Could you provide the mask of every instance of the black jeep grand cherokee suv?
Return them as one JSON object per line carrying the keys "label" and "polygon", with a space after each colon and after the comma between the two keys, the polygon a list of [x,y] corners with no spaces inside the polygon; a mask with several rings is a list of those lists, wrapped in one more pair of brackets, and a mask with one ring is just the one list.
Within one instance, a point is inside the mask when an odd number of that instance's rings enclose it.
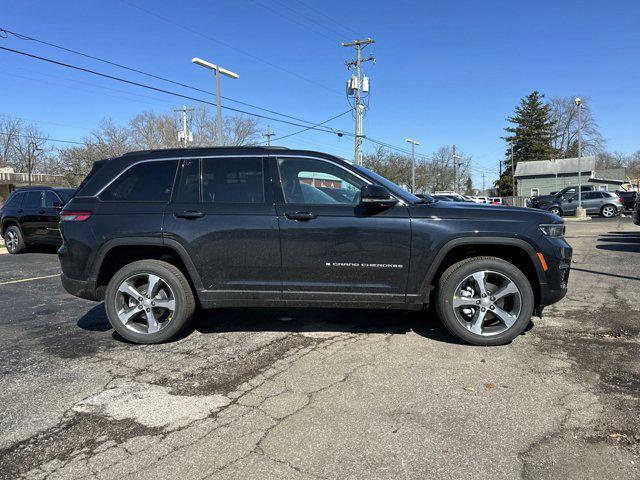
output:
{"label": "black jeep grand cherokee suv", "polygon": [[64,287],[72,294],[92,300],[104,300],[110,322],[122,337],[137,343],[158,343],[174,337],[188,322],[196,307],[294,306],[384,308],[420,310],[433,301],[445,326],[458,338],[475,345],[496,345],[511,341],[527,327],[531,314],[561,299],[566,292],[572,249],[563,238],[564,226],[560,218],[544,211],[420,199],[371,171],[326,154],[281,148],[237,147],[136,152],[98,162],[61,215],[61,229],[64,242],[59,251]]}

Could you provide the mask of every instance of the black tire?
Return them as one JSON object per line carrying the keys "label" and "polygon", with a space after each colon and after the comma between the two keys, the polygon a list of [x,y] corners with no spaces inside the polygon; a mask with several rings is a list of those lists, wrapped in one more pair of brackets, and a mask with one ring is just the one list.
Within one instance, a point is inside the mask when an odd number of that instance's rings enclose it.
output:
{"label": "black tire", "polygon": [[[524,331],[529,324],[533,311],[535,299],[531,284],[523,272],[511,263],[496,257],[473,257],[461,261],[449,267],[440,278],[436,292],[436,309],[442,322],[449,332],[459,339],[472,345],[485,346],[502,345],[510,342]],[[486,336],[474,333],[462,325],[456,316],[452,303],[455,291],[459,284],[472,274],[481,271],[489,271],[504,275],[516,285],[520,293],[521,302],[519,315],[511,327],[500,333]]]}
{"label": "black tire", "polygon": [[551,213],[555,214],[559,216],[562,216],[562,210],[558,207],[552,207],[547,210]]}
{"label": "black tire", "polygon": [[[112,326],[122,337],[131,342],[141,344],[154,344],[166,342],[182,331],[189,324],[195,309],[195,300],[190,284],[182,272],[172,264],[157,260],[142,260],[134,262],[123,267],[113,276],[108,285],[105,294],[105,307],[107,315]],[[120,285],[127,280],[138,275],[142,276],[151,274],[158,276],[171,289],[175,302],[175,306],[169,322],[157,332],[151,333],[139,333],[130,329],[121,322],[118,315],[117,296]]]}
{"label": "black tire", "polygon": [[7,251],[11,254],[18,254],[23,253],[26,249],[26,245],[21,231],[19,227],[15,226],[9,226],[6,230],[4,236],[4,240]]}
{"label": "black tire", "polygon": [[617,212],[617,210],[615,206],[610,204],[606,204],[601,207],[600,213],[603,217],[608,218],[612,218],[616,216]]}

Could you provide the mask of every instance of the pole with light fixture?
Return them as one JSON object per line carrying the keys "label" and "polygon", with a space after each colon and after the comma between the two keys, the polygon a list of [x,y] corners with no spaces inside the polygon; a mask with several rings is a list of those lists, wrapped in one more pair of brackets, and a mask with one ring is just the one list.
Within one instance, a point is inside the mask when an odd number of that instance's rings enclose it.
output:
{"label": "pole with light fixture", "polygon": [[578,112],[578,204],[576,212],[576,217],[586,217],[586,211],[582,207],[582,177],[581,173],[582,147],[582,119],[581,115],[583,107],[583,101],[579,98],[575,98],[574,102],[575,102]]}
{"label": "pole with light fixture", "polygon": [[415,146],[419,146],[421,144],[420,143],[412,139],[408,138],[404,140],[412,145],[412,174],[411,189],[411,193],[415,193]]}
{"label": "pole with light fixture", "polygon": [[194,63],[215,72],[216,88],[217,119],[218,126],[217,131],[218,142],[219,146],[223,146],[222,123],[221,105],[220,82],[220,74],[236,79],[240,78],[237,74],[221,67],[196,57],[191,60]]}

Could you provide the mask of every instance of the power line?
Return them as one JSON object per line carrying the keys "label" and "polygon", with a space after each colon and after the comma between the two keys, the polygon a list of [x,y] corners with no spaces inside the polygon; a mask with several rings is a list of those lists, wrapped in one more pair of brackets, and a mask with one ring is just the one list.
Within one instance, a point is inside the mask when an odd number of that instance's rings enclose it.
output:
{"label": "power line", "polygon": [[[299,26],[306,30],[312,31],[314,33],[332,42],[336,41],[336,38],[332,38],[317,30],[309,26],[274,9],[269,6],[267,6],[256,0],[250,0],[251,2],[275,15],[285,19],[290,22]],[[297,15],[304,18],[309,18],[302,14],[281,3],[276,0],[272,0],[276,3]]]}
{"label": "power line", "polygon": [[171,24],[188,32],[214,42],[248,57],[274,68],[296,77],[306,82],[314,84],[332,93],[342,96],[342,94],[337,92],[337,91],[312,79],[307,78],[295,72],[263,59],[253,54],[234,47],[227,43],[210,36],[194,29],[178,23],[173,20],[134,4],[125,0],[119,0],[123,3],[131,7],[139,10],[157,18],[167,23]]}
{"label": "power line", "polygon": [[[193,101],[206,104],[217,107],[216,103],[153,86],[92,70],[40,56],[21,51],[0,46],[0,50],[6,51],[60,66],[73,69],[139,87]],[[301,127],[307,127],[307,125],[288,121],[226,106],[220,106],[224,109],[264,119]],[[321,129],[312,126],[308,128],[331,133],[337,133],[332,129]]]}
{"label": "power line", "polygon": [[6,132],[0,132],[0,135],[9,136],[13,135],[14,136],[22,138],[26,138],[32,140],[39,140],[58,143],[64,143],[71,144],[84,145],[84,143],[75,141],[66,140],[44,137],[36,137],[28,135],[18,134],[10,134]]}
{"label": "power line", "polygon": [[[7,38],[7,33],[19,39],[35,42],[70,53],[94,60],[132,72],[173,84],[209,95],[213,94],[211,92],[200,88],[164,77],[147,72],[125,65],[72,49],[20,33],[11,31],[0,27],[0,38]],[[278,115],[283,117],[308,123],[312,123],[303,119],[285,114],[269,109],[255,105],[225,96],[221,96],[223,99],[259,110]]]}
{"label": "power line", "polygon": [[295,0],[300,4],[329,20],[335,24],[346,30],[357,35],[359,34],[353,29],[349,27],[344,25],[326,14],[320,10],[319,10],[312,6],[300,0]]}
{"label": "power line", "polygon": [[[349,113],[351,113],[351,109],[348,110],[324,121],[298,131],[282,136],[278,138],[279,141],[292,136],[297,135],[304,132],[315,128],[336,119]],[[338,136],[344,135],[344,132],[337,132]],[[262,145],[266,142],[261,142]],[[348,133],[345,134],[350,135]]]}

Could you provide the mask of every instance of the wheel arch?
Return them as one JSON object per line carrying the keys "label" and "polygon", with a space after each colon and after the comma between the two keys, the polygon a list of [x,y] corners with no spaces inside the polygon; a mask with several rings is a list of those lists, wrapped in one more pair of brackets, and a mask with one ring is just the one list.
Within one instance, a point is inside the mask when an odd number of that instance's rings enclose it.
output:
{"label": "wheel arch", "polygon": [[[464,259],[479,256],[489,256],[500,258],[513,264],[521,270],[530,280],[534,292],[536,309],[540,307],[542,286],[545,282],[544,272],[536,251],[532,245],[522,239],[493,237],[475,237],[471,238],[463,237],[448,241],[439,250],[425,276],[419,293],[425,304],[430,302],[430,297],[436,286],[439,278],[448,267]],[[496,246],[501,246],[497,250]]]}
{"label": "wheel arch", "polygon": [[0,232],[3,237],[7,229],[11,226],[15,226],[21,230],[19,222],[16,218],[10,217],[3,219],[2,222]]}
{"label": "wheel arch", "polygon": [[99,249],[92,264],[91,278],[95,279],[96,297],[102,298],[107,285],[112,276],[122,267],[135,261],[149,259],[162,260],[175,266],[185,275],[197,297],[197,292],[203,288],[200,277],[195,266],[184,248],[176,241],[159,238],[124,237],[108,241]]}

